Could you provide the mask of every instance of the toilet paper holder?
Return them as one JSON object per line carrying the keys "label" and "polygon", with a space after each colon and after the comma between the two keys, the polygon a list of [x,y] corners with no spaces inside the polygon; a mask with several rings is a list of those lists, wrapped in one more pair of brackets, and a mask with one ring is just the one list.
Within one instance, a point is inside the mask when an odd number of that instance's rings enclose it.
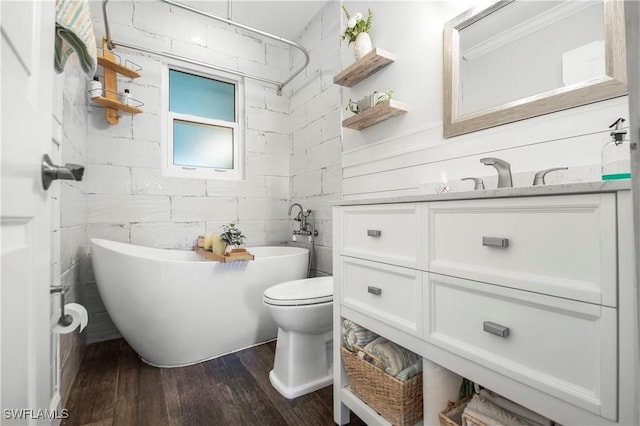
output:
{"label": "toilet paper holder", "polygon": [[58,320],[58,324],[62,326],[67,326],[71,324],[73,320],[73,318],[71,315],[65,314],[65,297],[64,295],[68,288],[63,286],[54,286],[50,288],[50,294],[60,293],[60,307],[61,305],[60,313],[60,317]]}

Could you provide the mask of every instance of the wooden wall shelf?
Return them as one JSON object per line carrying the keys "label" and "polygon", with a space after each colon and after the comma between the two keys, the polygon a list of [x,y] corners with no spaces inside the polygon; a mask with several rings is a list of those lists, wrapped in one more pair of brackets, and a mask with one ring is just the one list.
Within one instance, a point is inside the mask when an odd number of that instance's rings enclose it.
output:
{"label": "wooden wall shelf", "polygon": [[104,96],[100,96],[92,99],[92,101],[105,106],[105,118],[108,123],[112,125],[118,124],[120,116],[119,111],[124,111],[136,114],[143,112],[139,108],[121,103],[118,98],[117,77],[117,73],[132,78],[136,78],[141,76],[137,71],[122,65],[116,61],[115,57],[108,48],[106,37],[103,37],[102,45],[103,55],[98,58],[98,64],[103,66]]}
{"label": "wooden wall shelf", "polygon": [[343,70],[334,77],[334,83],[346,87],[351,87],[370,76],[391,63],[395,61],[395,55],[392,53],[379,48],[375,48],[357,61]]}
{"label": "wooden wall shelf", "polygon": [[385,120],[402,114],[408,111],[408,105],[393,99],[390,100],[367,109],[360,113],[350,117],[342,121],[342,127],[344,127],[356,130],[361,130]]}

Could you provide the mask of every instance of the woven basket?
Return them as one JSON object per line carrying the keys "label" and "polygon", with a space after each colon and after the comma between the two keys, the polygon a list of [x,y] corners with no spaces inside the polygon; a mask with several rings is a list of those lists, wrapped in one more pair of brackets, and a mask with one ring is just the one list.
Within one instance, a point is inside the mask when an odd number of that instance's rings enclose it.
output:
{"label": "woven basket", "polygon": [[480,420],[466,413],[462,414],[463,421],[463,425],[468,426],[487,426],[487,424]]}
{"label": "woven basket", "polygon": [[[342,357],[345,369],[349,378],[351,390],[354,394],[391,423],[398,426],[412,425],[423,419],[423,377],[421,373],[405,381],[401,381],[359,357],[354,353],[342,347]],[[376,357],[364,351],[368,355],[374,358]],[[356,349],[362,351],[361,347]]]}
{"label": "woven basket", "polygon": [[[463,414],[463,411],[466,405],[471,399],[473,395],[470,395],[455,402],[449,401],[446,407],[442,410],[438,414],[440,426],[461,426],[462,422],[462,418],[467,414]],[[482,425],[482,422],[477,424]],[[473,420],[477,420],[472,418]]]}

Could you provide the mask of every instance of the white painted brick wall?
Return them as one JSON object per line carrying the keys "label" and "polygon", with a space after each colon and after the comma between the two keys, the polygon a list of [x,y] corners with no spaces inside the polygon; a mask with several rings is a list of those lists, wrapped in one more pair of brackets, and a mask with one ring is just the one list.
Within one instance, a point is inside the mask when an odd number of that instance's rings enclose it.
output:
{"label": "white painted brick wall", "polygon": [[168,221],[171,215],[170,198],[166,196],[128,195],[98,194],[90,194],[88,197],[88,223],[112,223],[135,222],[159,222]]}
{"label": "white painted brick wall", "polygon": [[286,199],[260,198],[240,198],[238,206],[238,218],[240,221],[253,220],[285,219],[287,215],[288,204]]}
{"label": "white painted brick wall", "polygon": [[[251,244],[285,243],[290,240],[292,221],[287,216],[288,203],[300,200],[306,207],[314,209],[314,220],[323,233],[331,232],[330,201],[340,197],[341,128],[339,124],[340,89],[327,83],[340,68],[339,45],[339,2],[334,1],[312,19],[299,40],[313,53],[312,65],[285,89],[285,96],[278,96],[270,85],[248,80],[245,84],[246,110],[246,181],[227,181],[169,178],[161,176],[161,107],[160,103],[161,59],[148,54],[118,49],[116,53],[142,66],[141,77],[133,80],[121,78],[118,86],[130,89],[133,97],[144,102],[143,113],[133,116],[123,113],[119,125],[111,126],[104,121],[104,108],[94,104],[77,109],[80,113],[88,111],[85,149],[74,147],[76,156],[84,157],[87,164],[84,225],[86,240],[96,237],[156,247],[188,249],[202,232],[219,232],[221,224],[237,220]],[[290,56],[290,49],[229,27],[156,2],[113,2],[108,5],[113,39],[209,61],[213,55],[217,65],[265,75],[280,81],[287,76],[290,68],[301,63],[298,53]],[[90,342],[115,336],[112,324],[104,311],[90,313],[95,324]],[[331,235],[322,235],[318,240],[323,246],[318,250],[320,271],[330,273]],[[103,34],[99,3],[91,3],[98,38]],[[67,189],[71,205],[83,204],[82,197]],[[69,223],[84,223],[80,216],[66,212]],[[71,124],[68,133],[74,137],[80,131]],[[300,188],[299,196],[291,199],[294,188]]]}
{"label": "white painted brick wall", "polygon": [[[83,303],[83,291],[86,275],[84,271],[88,257],[87,222],[87,174],[83,182],[56,181],[49,190],[52,207],[52,218],[51,249],[52,255],[51,276],[51,285],[62,285],[67,287],[66,302],[74,302]],[[87,129],[88,125],[86,84],[87,78],[82,71],[75,54],[69,58],[63,73],[54,77],[54,116],[53,139],[51,156],[54,163],[61,164],[68,162],[86,165],[87,159]],[[72,334],[60,336],[60,355],[61,375],[60,392],[64,405],[71,383],[77,372],[86,340],[87,332],[80,333],[76,331]]]}
{"label": "white painted brick wall", "polygon": [[[341,178],[342,133],[340,125],[341,91],[340,87],[333,84],[333,76],[340,71],[340,2],[332,1],[313,18],[297,41],[310,50],[311,59],[308,69],[294,80],[291,89],[290,113],[293,149],[290,162],[291,190],[292,202],[298,202],[312,211],[311,221],[320,234],[316,239],[316,274],[332,274],[332,223],[330,202],[341,198]],[[301,236],[296,244],[305,247],[310,247],[307,239]],[[291,234],[291,225],[287,229]]]}
{"label": "white painted brick wall", "polygon": [[91,166],[90,172],[86,176],[87,193],[96,194],[131,194],[132,188],[131,168],[122,166],[104,165],[100,165],[96,164]]}
{"label": "white painted brick wall", "polygon": [[[246,109],[247,180],[241,182],[168,178],[160,174],[161,148],[160,87],[162,59],[143,53],[119,49],[116,53],[142,66],[141,77],[130,81],[125,78],[119,81],[120,86],[130,88],[133,95],[145,103],[144,112],[133,117],[125,113],[117,127],[104,124],[103,108],[93,105],[89,111],[89,134],[88,171],[94,170],[89,199],[90,234],[98,235],[108,230],[110,224],[128,227],[130,240],[145,241],[152,245],[155,240],[164,247],[170,246],[165,239],[157,239],[151,234],[156,228],[139,224],[200,223],[203,230],[209,222],[239,220],[246,214],[239,211],[239,205],[248,203],[251,198],[260,199],[261,209],[267,212],[284,211],[277,218],[286,216],[286,201],[289,197],[289,158],[291,151],[289,101],[288,96],[276,96],[274,87],[250,80],[245,81]],[[216,65],[262,74],[271,73],[276,80],[287,76],[289,48],[277,43],[188,12],[156,2],[109,3],[114,38],[159,50],[169,50],[177,54],[208,61],[214,56]],[[287,234],[269,233],[270,242],[285,241]],[[99,5],[91,4],[95,21],[102,20]],[[259,226],[262,242],[266,237],[266,227],[264,223]],[[109,171],[114,171],[110,182],[105,182]],[[125,228],[121,229],[120,238],[125,238]]]}
{"label": "white painted brick wall", "polygon": [[[135,140],[128,138],[111,137],[97,133],[88,135],[88,166],[90,170],[92,164],[107,164],[132,167],[158,167],[161,159],[160,143],[146,140]],[[101,110],[94,114],[99,115],[99,120],[105,120]]]}
{"label": "white painted brick wall", "polygon": [[199,179],[175,179],[162,176],[160,169],[154,168],[141,168],[133,167],[130,169],[132,174],[131,187],[131,193],[135,195],[141,194],[154,195],[171,195],[194,196],[206,196],[206,181]]}
{"label": "white painted brick wall", "polygon": [[94,238],[107,239],[120,242],[130,242],[130,223],[122,224],[110,224],[100,223],[98,224],[87,224],[87,231],[88,239]]}
{"label": "white painted brick wall", "polygon": [[209,197],[172,197],[171,218],[172,222],[204,222],[208,220],[213,220],[234,221],[237,215],[237,204],[238,202],[236,198]]}
{"label": "white painted brick wall", "polygon": [[171,249],[182,249],[189,250],[195,245],[198,235],[205,232],[205,228],[203,222],[188,222],[184,223],[168,222],[163,223],[158,222],[154,223],[136,223],[132,224],[130,229],[131,243],[137,245]]}
{"label": "white painted brick wall", "polygon": [[248,180],[249,179],[262,176],[289,176],[289,156],[284,155],[249,153],[247,155],[247,168],[246,172]]}

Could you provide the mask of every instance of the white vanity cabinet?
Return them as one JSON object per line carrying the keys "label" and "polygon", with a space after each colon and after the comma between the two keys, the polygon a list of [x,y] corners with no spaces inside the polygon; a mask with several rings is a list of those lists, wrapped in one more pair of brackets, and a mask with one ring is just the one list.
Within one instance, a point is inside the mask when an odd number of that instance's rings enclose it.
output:
{"label": "white vanity cabinet", "polygon": [[[371,425],[386,422],[351,393],[339,358],[341,319],[348,318],[462,376],[466,377],[564,425],[639,425],[638,411],[637,326],[635,316],[630,191],[610,191],[493,198],[449,200],[446,195],[379,202],[348,201],[334,207],[334,358],[335,422],[345,423],[350,408]],[[425,407],[425,413],[435,413],[444,407]],[[425,382],[425,405],[429,399]]]}

